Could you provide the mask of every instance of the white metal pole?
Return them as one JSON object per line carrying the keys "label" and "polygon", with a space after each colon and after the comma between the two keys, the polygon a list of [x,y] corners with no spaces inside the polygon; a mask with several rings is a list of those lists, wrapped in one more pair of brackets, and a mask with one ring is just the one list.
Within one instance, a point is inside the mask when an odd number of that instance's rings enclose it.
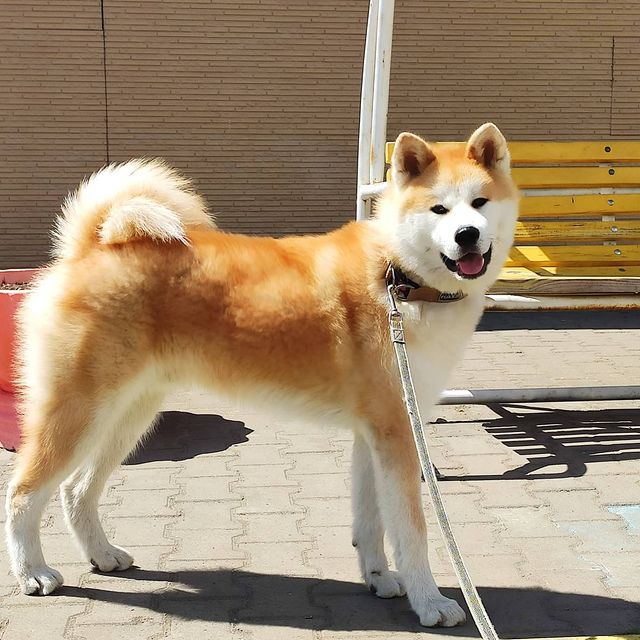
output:
{"label": "white metal pole", "polygon": [[457,404],[499,404],[545,402],[587,401],[622,400],[635,400],[640,399],[640,385],[630,386],[576,387],[550,388],[494,389],[469,390],[461,389],[446,390],[440,397],[440,404],[448,405]]}
{"label": "white metal pole", "polygon": [[381,0],[378,22],[376,49],[376,62],[374,87],[373,92],[373,105],[372,136],[370,153],[371,169],[370,184],[384,182],[384,153],[386,137],[390,75],[391,67],[391,54],[393,34],[393,25],[395,0]]}
{"label": "white metal pole", "polygon": [[361,188],[370,185],[370,154],[372,130],[372,117],[375,63],[379,7],[384,0],[370,0],[363,64],[358,147],[356,220],[366,219],[370,213],[370,198],[362,195]]}

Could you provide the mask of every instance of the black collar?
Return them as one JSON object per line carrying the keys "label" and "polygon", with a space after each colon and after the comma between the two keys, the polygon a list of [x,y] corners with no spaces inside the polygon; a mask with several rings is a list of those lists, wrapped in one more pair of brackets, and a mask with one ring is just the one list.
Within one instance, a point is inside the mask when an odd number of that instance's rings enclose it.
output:
{"label": "black collar", "polygon": [[466,294],[459,292],[452,293],[444,292],[434,288],[419,284],[410,278],[398,267],[396,267],[389,263],[385,277],[387,286],[392,286],[392,291],[397,299],[403,301],[423,301],[437,303],[446,303],[458,301],[466,297]]}

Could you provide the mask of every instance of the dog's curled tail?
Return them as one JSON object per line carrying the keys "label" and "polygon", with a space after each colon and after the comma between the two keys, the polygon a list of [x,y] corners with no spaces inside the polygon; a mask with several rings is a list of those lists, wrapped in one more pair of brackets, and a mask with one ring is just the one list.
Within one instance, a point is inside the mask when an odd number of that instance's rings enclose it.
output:
{"label": "dog's curled tail", "polygon": [[190,181],[160,160],[144,160],[136,159],[125,163],[108,165],[94,174],[65,199],[54,233],[54,256],[61,258],[79,257],[97,243],[106,245],[124,243],[137,239],[148,238],[161,242],[176,241],[187,243],[187,229],[193,227],[215,227],[203,199],[192,190]]}

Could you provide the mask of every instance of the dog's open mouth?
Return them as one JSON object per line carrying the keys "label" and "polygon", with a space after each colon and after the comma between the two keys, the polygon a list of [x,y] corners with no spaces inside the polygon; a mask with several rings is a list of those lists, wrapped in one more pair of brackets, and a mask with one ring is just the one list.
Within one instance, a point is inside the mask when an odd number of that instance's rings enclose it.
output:
{"label": "dog's open mouth", "polygon": [[486,272],[487,268],[491,261],[492,247],[490,247],[488,251],[482,255],[478,253],[472,252],[465,254],[461,258],[454,260],[441,253],[441,257],[445,265],[449,270],[466,279],[472,279],[480,277]]}

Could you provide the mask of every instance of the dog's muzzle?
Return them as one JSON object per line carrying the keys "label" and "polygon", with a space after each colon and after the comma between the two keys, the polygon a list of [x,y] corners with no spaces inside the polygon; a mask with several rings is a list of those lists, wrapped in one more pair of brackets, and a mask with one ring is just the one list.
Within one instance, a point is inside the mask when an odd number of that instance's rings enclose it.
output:
{"label": "dog's muzzle", "polygon": [[487,252],[483,254],[476,252],[469,252],[457,259],[452,259],[441,252],[441,257],[443,262],[448,269],[464,279],[474,279],[483,275],[486,271],[491,261],[492,249],[491,245]]}

